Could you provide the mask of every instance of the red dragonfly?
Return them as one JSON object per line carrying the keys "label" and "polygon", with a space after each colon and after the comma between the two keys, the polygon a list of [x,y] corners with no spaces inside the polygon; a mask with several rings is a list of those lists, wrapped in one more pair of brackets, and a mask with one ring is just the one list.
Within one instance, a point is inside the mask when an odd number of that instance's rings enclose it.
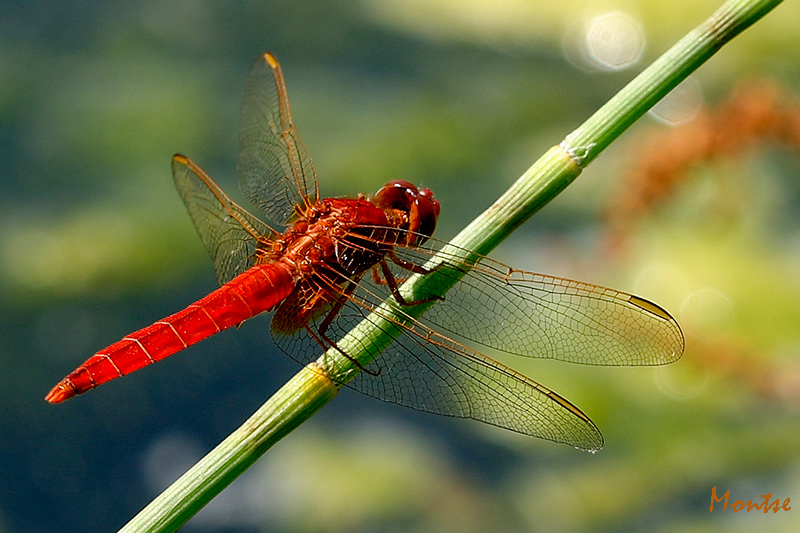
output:
{"label": "red dragonfly", "polygon": [[453,286],[441,301],[433,303],[422,318],[392,319],[401,331],[389,348],[374,356],[347,385],[368,395],[423,411],[479,420],[526,434],[590,450],[602,448],[602,435],[589,418],[565,398],[466,345],[470,342],[518,355],[597,365],[655,365],[673,362],[682,355],[684,340],[677,322],[659,306],[627,293],[575,281],[513,269],[483,256],[468,267],[454,256],[438,255],[441,264],[433,269],[423,267],[436,251],[425,244],[434,230],[440,209],[430,190],[401,180],[390,181],[371,198],[360,195],[356,199],[319,198],[316,172],[292,121],[282,70],[274,56],[266,53],[255,63],[247,77],[241,116],[239,182],[245,196],[267,217],[268,225],[232,201],[200,167],[182,155],[174,155],[172,166],[175,183],[205,247],[211,255],[221,287],[204,298],[96,353],[51,390],[45,400],[56,404],[157,361],[262,312],[276,309],[271,328],[278,347],[303,365],[316,359],[320,351],[333,348],[357,363],[336,344],[356,324],[380,315],[382,301],[389,299],[401,316],[406,308],[439,299],[433,295],[412,301],[404,300],[397,285],[412,274],[453,276]]}

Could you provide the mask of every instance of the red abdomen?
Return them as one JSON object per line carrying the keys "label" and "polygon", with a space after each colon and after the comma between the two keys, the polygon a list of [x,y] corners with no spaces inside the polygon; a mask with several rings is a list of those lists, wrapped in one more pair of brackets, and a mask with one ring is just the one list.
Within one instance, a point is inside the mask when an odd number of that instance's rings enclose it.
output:
{"label": "red abdomen", "polygon": [[249,318],[274,307],[288,296],[294,288],[295,282],[291,268],[283,262],[253,266],[204,298],[190,305],[183,310],[134,333],[94,355],[55,386],[46,396],[46,400],[52,403],[59,403],[115,378],[123,376],[175,353],[220,331],[239,324]]}

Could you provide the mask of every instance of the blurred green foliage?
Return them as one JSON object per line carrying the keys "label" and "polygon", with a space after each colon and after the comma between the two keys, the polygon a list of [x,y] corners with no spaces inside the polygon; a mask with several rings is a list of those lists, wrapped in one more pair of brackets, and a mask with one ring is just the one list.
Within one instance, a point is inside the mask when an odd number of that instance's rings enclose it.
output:
{"label": "blurred green foliage", "polygon": [[[4,531],[104,531],[119,527],[196,459],[231,431],[294,371],[268,341],[267,320],[260,318],[158,365],[56,408],[41,400],[49,387],[96,350],[206,294],[214,285],[213,271],[170,180],[170,155],[178,151],[194,159],[236,199],[235,169],[240,91],[249,63],[264,50],[275,52],[284,68],[296,123],[314,160],[326,196],[371,192],[389,179],[404,178],[433,188],[443,205],[439,237],[445,240],[489,204],[548,147],[558,142],[647,63],[719,5],[712,1],[607,4],[637,20],[647,40],[642,59],[633,69],[612,72],[576,66],[565,59],[564,36],[599,12],[595,4],[576,0],[545,5],[535,2],[252,2],[237,4],[177,0],[91,3],[6,2],[0,6],[0,167],[0,527]],[[745,501],[766,494],[800,499],[800,333],[800,224],[797,146],[756,143],[749,149],[695,165],[669,194],[624,228],[623,248],[610,250],[606,214],[622,189],[640,138],[669,128],[645,119],[608,150],[575,184],[498,249],[497,258],[523,268],[605,284],[650,298],[672,311],[685,328],[688,349],[680,363],[660,369],[595,368],[532,360],[503,360],[572,400],[593,418],[606,436],[606,449],[594,456],[473,423],[427,416],[346,393],[288,438],[186,526],[215,531],[334,530],[610,530],[717,531],[739,529],[789,530],[798,526],[797,514],[709,513],[711,486]],[[756,74],[776,80],[794,106],[800,60],[796,4],[786,3],[726,48],[696,75],[707,106],[716,106],[742,78]]]}

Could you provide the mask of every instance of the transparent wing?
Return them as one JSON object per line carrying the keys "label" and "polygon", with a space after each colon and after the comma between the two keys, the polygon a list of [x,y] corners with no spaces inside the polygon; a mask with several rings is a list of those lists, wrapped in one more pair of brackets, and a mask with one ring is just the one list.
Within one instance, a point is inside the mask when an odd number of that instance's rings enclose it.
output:
{"label": "transparent wing", "polygon": [[[594,424],[579,409],[554,392],[467,346],[458,338],[523,356],[552,358],[570,362],[605,365],[633,365],[664,364],[679,358],[683,350],[683,336],[676,322],[661,308],[640,298],[618,291],[560,278],[516,270],[484,257],[469,272],[452,256],[443,256],[445,264],[430,275],[440,276],[454,286],[418,320],[405,316],[399,320],[387,315],[371,315],[391,293],[385,278],[367,273],[338,285],[320,275],[316,283],[333,295],[310,316],[309,327],[319,339],[322,329],[326,338],[336,343],[361,320],[370,320],[397,340],[381,353],[367,338],[356,350],[371,352],[375,359],[347,385],[366,394],[423,411],[459,417],[471,418],[526,434],[591,450],[602,446],[602,437]],[[276,313],[272,329],[276,343],[292,358],[305,364],[318,357],[322,349],[296,318],[307,299],[302,298],[285,300]],[[432,256],[433,250],[395,246],[395,254],[402,260],[423,266]],[[407,277],[409,271],[387,261],[395,279]],[[334,317],[330,315],[337,297],[345,301]],[[297,294],[316,294],[314,289],[301,286]]]}
{"label": "transparent wing", "polygon": [[246,79],[241,113],[240,142],[238,173],[240,186],[246,198],[265,214],[269,222],[275,225],[285,225],[294,212],[296,206],[303,208],[315,203],[319,197],[315,170],[302,141],[293,124],[284,80],[281,68],[274,56],[266,53],[255,62]]}
{"label": "transparent wing", "polygon": [[252,265],[256,248],[259,242],[265,243],[274,238],[274,231],[231,200],[222,190],[201,168],[188,158],[176,154],[172,160],[173,176],[176,186],[203,243],[212,258],[218,282],[221,285],[229,281]]}
{"label": "transparent wing", "polygon": [[[553,276],[517,270],[486,257],[480,257],[476,265],[445,294],[444,299],[425,313],[420,320],[429,327],[491,348],[521,356],[553,359],[575,363],[599,365],[657,365],[670,363],[681,357],[684,347],[684,339],[679,325],[668,313],[657,305],[642,298],[609,288]],[[434,250],[396,248],[395,253],[404,260],[423,265],[430,257]],[[445,278],[459,278],[464,270],[453,257],[442,256],[446,264],[433,274]]]}
{"label": "transparent wing", "polygon": [[[345,302],[339,307],[329,302],[309,317],[309,327],[318,338],[322,328],[327,339],[336,343],[362,320],[369,320],[396,339],[384,352],[365,339],[358,348],[375,357],[347,386],[377,398],[427,412],[479,420],[511,430],[589,450],[597,450],[604,444],[600,432],[587,416],[568,401],[547,388],[442,333],[523,356],[552,358],[571,362],[606,365],[664,364],[679,358],[683,350],[683,335],[672,317],[656,305],[626,293],[556,277],[518,271],[484,257],[466,275],[454,256],[444,256],[445,264],[430,275],[459,278],[441,301],[436,302],[419,321],[404,315],[400,306],[400,321],[387,315],[371,315],[391,293],[385,279],[364,274],[338,286],[331,279],[325,289]],[[322,349],[296,319],[305,299],[288,299],[279,308],[273,321],[273,337],[284,352],[304,365],[318,357]],[[399,259],[423,265],[430,259],[433,250],[394,248]],[[397,280],[408,276],[408,270],[392,265],[393,275]]]}
{"label": "transparent wing", "polygon": [[[361,320],[369,320],[379,327],[393,329],[395,341],[381,353],[365,339],[356,349],[373,352],[375,359],[348,383],[349,387],[376,398],[426,412],[477,420],[525,434],[590,450],[600,449],[603,444],[602,435],[588,417],[567,400],[538,383],[482,354],[437,333],[410,318],[406,327],[388,318],[388,323],[371,314],[382,296],[365,288],[366,284],[353,292],[326,331],[327,337],[336,342]],[[322,348],[302,329],[292,333],[273,327],[273,336],[280,349],[303,365],[319,357]],[[273,325],[284,323],[284,316],[292,317],[297,312],[290,300],[279,306]],[[323,313],[309,325],[316,331],[325,317]]]}

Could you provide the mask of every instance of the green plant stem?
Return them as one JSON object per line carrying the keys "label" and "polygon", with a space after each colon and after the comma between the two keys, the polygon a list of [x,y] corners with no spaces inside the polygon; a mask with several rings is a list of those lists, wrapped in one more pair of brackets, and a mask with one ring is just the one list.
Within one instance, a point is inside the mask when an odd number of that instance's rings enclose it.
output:
{"label": "green plant stem", "polygon": [[[780,3],[780,0],[731,0],[674,46],[631,82],[583,124],[545,154],[494,204],[465,228],[446,250],[468,262],[476,256],[463,251],[468,249],[484,256],[513,231],[572,182],[588,164],[628,127],[725,44]],[[308,418],[335,396],[340,385],[358,372],[358,365],[334,352],[325,353],[325,370],[333,379],[326,377],[317,365],[308,365],[289,381],[240,427],[130,521],[121,531],[173,531],[184,523],[274,444]],[[359,358],[355,348],[369,339],[373,346],[383,348],[391,343],[399,327],[388,321],[365,322],[358,325],[338,343],[343,350]],[[452,278],[446,283],[435,273],[425,276],[415,276],[403,286],[403,292],[411,295],[422,290],[442,293],[457,281]],[[405,311],[416,317],[432,304],[425,304]],[[391,313],[395,304],[386,302],[382,313]]]}
{"label": "green plant stem", "polygon": [[120,532],[162,532],[175,531],[215,496],[255,462],[270,447],[302,423],[336,395],[339,388],[319,370],[308,364],[291,379],[265,403],[243,424],[178,480],[169,487],[138,514]]}

